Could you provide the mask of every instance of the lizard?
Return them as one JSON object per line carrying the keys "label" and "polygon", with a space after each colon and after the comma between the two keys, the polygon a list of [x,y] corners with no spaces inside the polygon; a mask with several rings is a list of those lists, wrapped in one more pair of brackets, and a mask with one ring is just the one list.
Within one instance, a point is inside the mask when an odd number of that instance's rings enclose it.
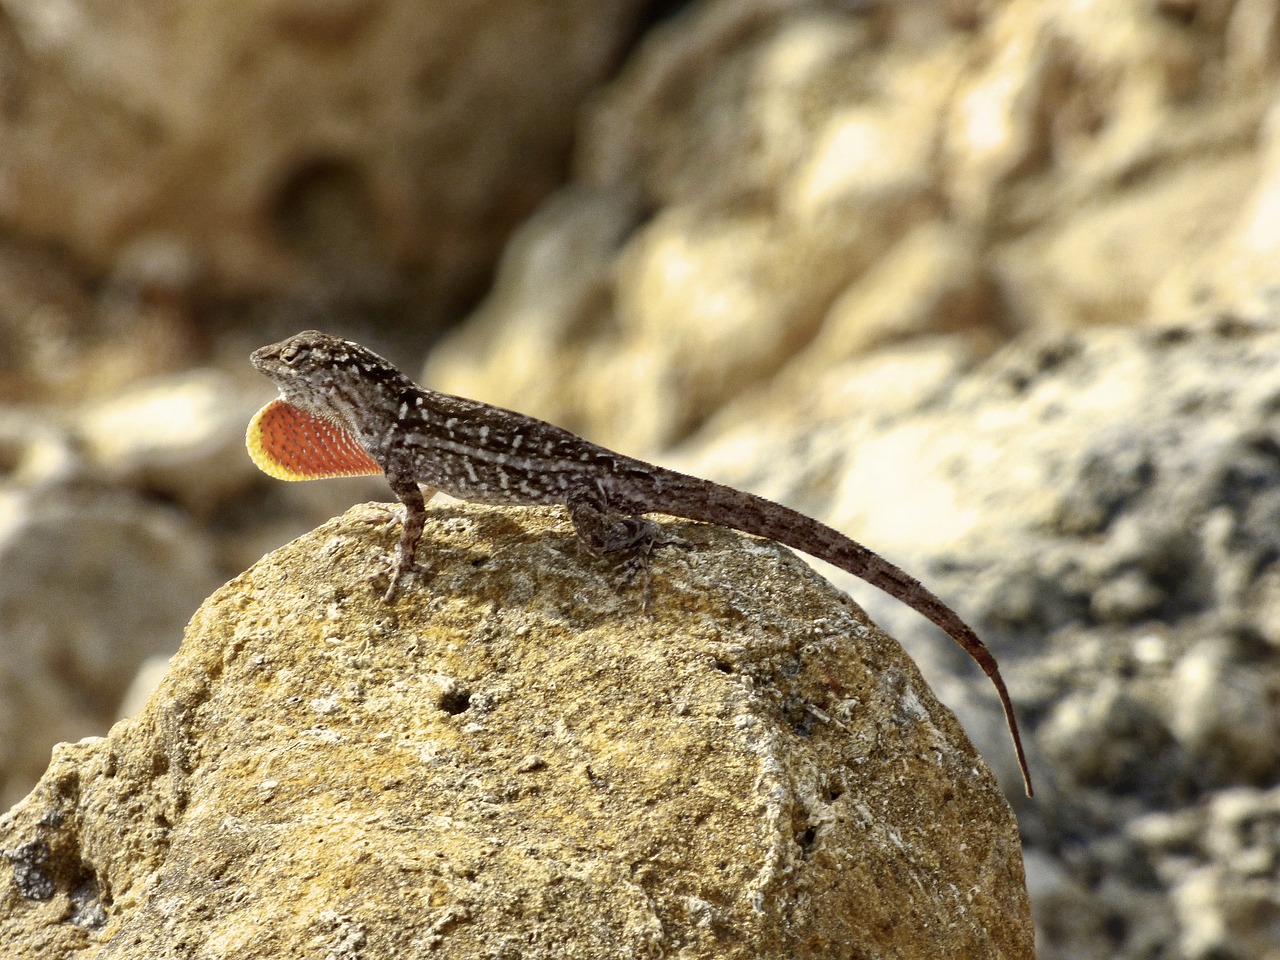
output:
{"label": "lizard", "polygon": [[406,510],[384,601],[393,602],[406,576],[416,568],[416,552],[425,527],[426,504],[438,491],[466,501],[500,505],[556,505],[566,507],[577,536],[593,554],[623,556],[633,569],[646,567],[652,550],[671,543],[647,514],[656,513],[722,526],[780,543],[835,565],[911,607],[948,633],[992,681],[1000,700],[1028,797],[1034,792],[1013,706],[993,654],[958,614],[910,574],[834,528],[771,500],[614,452],[551,423],[501,407],[420,387],[383,357],[352,341],[317,331],[305,331],[252,352],[251,363],[275,383],[280,393],[251,419],[245,439],[252,459],[265,473],[285,481],[382,474]]}

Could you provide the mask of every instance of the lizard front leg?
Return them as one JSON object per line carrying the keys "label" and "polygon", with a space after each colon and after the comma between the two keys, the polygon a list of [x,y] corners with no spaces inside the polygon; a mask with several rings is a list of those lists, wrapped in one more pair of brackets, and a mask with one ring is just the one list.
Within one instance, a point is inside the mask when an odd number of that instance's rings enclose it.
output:
{"label": "lizard front leg", "polygon": [[435,489],[421,486],[409,477],[387,474],[387,480],[392,490],[405,506],[405,516],[388,587],[383,600],[388,603],[394,600],[401,582],[406,574],[418,568],[415,560],[416,552],[425,524],[426,515],[425,504],[437,493]]}

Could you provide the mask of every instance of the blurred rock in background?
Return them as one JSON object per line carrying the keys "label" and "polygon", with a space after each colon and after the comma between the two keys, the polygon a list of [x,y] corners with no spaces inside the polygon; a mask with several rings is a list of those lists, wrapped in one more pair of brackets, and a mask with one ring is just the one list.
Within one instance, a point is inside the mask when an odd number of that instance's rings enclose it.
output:
{"label": "blurred rock in background", "polygon": [[99,277],[125,269],[160,241],[180,249],[209,290],[226,295],[295,295],[392,303],[410,298],[445,317],[475,295],[507,233],[562,176],[579,102],[613,68],[643,3],[435,3],[427,10],[412,2],[263,0],[226,6],[187,6],[140,0],[106,6],[74,0],[52,6],[39,0],[5,0],[0,15],[4,94],[0,118],[0,215],[13,232],[54,244]]}
{"label": "blurred rock in background", "polygon": [[1273,225],[1243,212],[1254,191],[1265,193],[1266,117],[1275,97],[1277,15],[1270,3],[1025,2],[784,3],[702,2],[652,32],[584,116],[572,185],[524,226],[480,314],[432,354],[427,372],[439,386],[516,405],[628,447],[653,448],[684,438],[730,399],[767,386],[784,369],[816,372],[886,343],[935,334],[949,336],[979,355],[1020,331],[1158,322],[1146,305],[1158,299],[1162,316],[1207,313],[1213,294],[1192,268],[1243,221],[1258,223],[1247,245],[1257,260]]}
{"label": "blurred rock in background", "polygon": [[[102,730],[139,664],[176,646],[183,622],[211,585],[356,499],[390,497],[378,482],[281,485],[253,472],[239,442],[247,415],[272,392],[245,364],[248,348],[312,325],[362,338],[434,386],[539,414],[615,447],[753,489],[819,516],[915,571],[971,620],[1001,658],[1027,732],[1041,796],[1018,804],[1042,958],[1280,958],[1280,591],[1280,216],[1280,9],[1270,0],[862,0],[701,0],[685,4],[252,3],[205,9],[0,0],[0,651],[0,780],[11,803],[38,772],[52,742]],[[842,580],[908,647],[1015,796],[1018,788],[987,682],[910,612]]]}

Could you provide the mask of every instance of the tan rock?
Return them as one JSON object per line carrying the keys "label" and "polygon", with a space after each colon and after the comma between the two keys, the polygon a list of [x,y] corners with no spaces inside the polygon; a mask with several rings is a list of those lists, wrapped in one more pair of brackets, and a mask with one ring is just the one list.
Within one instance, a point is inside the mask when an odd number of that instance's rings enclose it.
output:
{"label": "tan rock", "polygon": [[[55,252],[12,237],[0,241],[0,373],[0,401],[66,405],[125,389],[139,380],[190,365],[197,350],[188,289],[178,289],[183,277],[173,276],[165,287],[157,269],[148,276],[142,268],[131,277],[121,276],[102,286],[86,280],[83,271],[65,251]],[[0,64],[5,62],[0,38]],[[0,65],[0,86],[4,67]]]}
{"label": "tan rock", "polygon": [[616,251],[639,218],[636,202],[623,192],[595,191],[574,187],[561,190],[514,234],[504,253],[492,293],[468,321],[432,349],[421,381],[433,387],[543,416],[571,429],[590,433],[590,415],[582,397],[564,388],[610,356],[627,355],[616,332],[598,330],[601,314],[613,294]]}
{"label": "tan rock", "polygon": [[248,958],[299,955],[382,957],[578,956],[791,957],[1032,957],[1032,936],[1015,823],[992,778],[903,652],[847,600],[782,549],[695,525],[674,528],[700,549],[663,552],[654,563],[650,615],[640,614],[638,589],[619,589],[609,563],[585,556],[559,512],[438,507],[429,530],[431,571],[390,609],[376,597],[396,530],[385,507],[365,505],[275,553],[215,594],[197,613],[171,671],[141,715],[116,725],[107,738],[62,746],[37,790],[0,821],[0,846],[11,868],[0,872],[0,940],[20,955],[154,957],[189,948]]}
{"label": "tan rock", "polygon": [[1156,292],[1157,316],[1169,322],[1184,321],[1211,312],[1264,316],[1268,314],[1280,282],[1277,260],[1280,253],[1280,230],[1277,225],[1280,208],[1280,99],[1276,100],[1263,133],[1262,150],[1254,171],[1251,194],[1243,205],[1227,207],[1224,212],[1232,221],[1219,242],[1214,244],[1187,270],[1170,274]]}
{"label": "tan rock", "polygon": [[78,384],[85,378],[86,370],[74,361],[80,351],[75,344],[75,337],[82,336],[92,312],[90,298],[76,284],[74,276],[51,257],[24,250],[11,243],[0,244],[0,334],[5,346],[0,352],[0,400],[31,400],[38,384],[48,385],[54,395],[79,394]]}
{"label": "tan rock", "polygon": [[840,361],[862,355],[879,346],[935,334],[969,332],[979,340],[992,338],[1001,310],[995,283],[985,270],[976,239],[970,232],[939,221],[929,221],[914,229],[879,259],[870,271],[844,291],[831,306],[820,332],[793,362],[809,380]]}
{"label": "tan rock", "polygon": [[[1188,276],[1197,276],[1237,219],[1237,212],[1256,180],[1259,163],[1248,154],[1185,163],[1104,202],[1088,202],[1038,231],[991,250],[992,269],[1013,301],[1014,313],[1048,329],[1104,324],[1133,325],[1164,318],[1171,312],[1163,288],[1170,284],[1186,292]],[[1188,318],[1184,310],[1176,319]]]}

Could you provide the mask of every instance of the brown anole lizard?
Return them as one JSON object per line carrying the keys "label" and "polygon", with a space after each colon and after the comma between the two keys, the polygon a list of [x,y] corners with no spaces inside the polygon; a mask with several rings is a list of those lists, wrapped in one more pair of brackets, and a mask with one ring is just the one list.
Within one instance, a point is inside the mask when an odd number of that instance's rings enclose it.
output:
{"label": "brown anole lizard", "polygon": [[312,330],[254,351],[251,363],[279,386],[280,398],[266,405],[250,422],[246,440],[255,464],[274,477],[289,480],[383,474],[406,511],[385,601],[391,602],[414,562],[426,518],[425,503],[439,490],[459,499],[492,504],[566,506],[579,539],[597,555],[618,554],[642,568],[654,548],[665,544],[660,527],[643,515],[655,512],[718,525],[773,540],[833,564],[909,605],[948,633],[986,673],[998,691],[1028,795],[1032,785],[1011,701],[994,657],[973,630],[954,611],[912,576],[847,536],[803,514],[763,498],[610,451],[548,422],[495,406],[421,388],[386,360],[352,341]]}

